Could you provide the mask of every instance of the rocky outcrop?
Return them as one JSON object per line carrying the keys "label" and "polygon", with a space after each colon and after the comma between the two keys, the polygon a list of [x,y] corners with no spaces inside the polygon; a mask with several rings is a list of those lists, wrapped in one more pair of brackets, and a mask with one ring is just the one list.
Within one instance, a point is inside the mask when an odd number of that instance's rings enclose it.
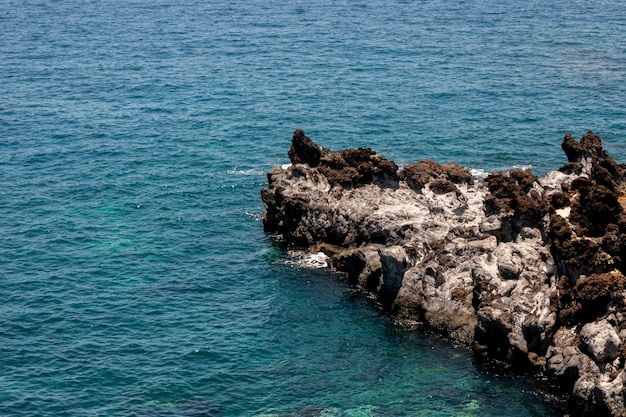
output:
{"label": "rocky outcrop", "polygon": [[320,147],[299,130],[294,135],[289,155],[292,164],[268,172],[268,187],[261,192],[266,209],[263,220],[265,230],[291,245],[328,254],[331,267],[347,277],[350,284],[372,295],[380,307],[403,326],[430,328],[472,347],[478,357],[541,373],[557,388],[571,396],[573,416],[626,416],[624,389],[624,360],[626,332],[625,284],[626,250],[626,218],[621,199],[626,189],[626,168],[612,160],[603,149],[600,138],[589,131],[579,142],[566,134],[562,146],[569,161],[559,169],[539,178],[527,169],[492,173],[483,180],[473,177],[467,169],[454,163],[440,164],[427,159],[401,168],[368,148],[333,151]]}

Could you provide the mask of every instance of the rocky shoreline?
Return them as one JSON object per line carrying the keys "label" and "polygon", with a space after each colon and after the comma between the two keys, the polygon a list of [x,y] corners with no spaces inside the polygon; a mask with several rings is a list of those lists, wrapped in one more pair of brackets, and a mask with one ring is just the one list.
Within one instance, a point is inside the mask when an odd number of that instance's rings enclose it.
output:
{"label": "rocky shoreline", "polygon": [[331,268],[347,277],[350,285],[368,292],[400,326],[429,328],[471,347],[477,356],[541,374],[570,398],[570,413],[574,416],[626,416],[624,388],[624,360],[626,333],[626,294],[624,273],[626,266],[626,165],[617,164],[604,150],[600,138],[589,131],[578,142],[567,133],[562,143],[568,162],[559,169],[537,178],[529,169],[490,173],[485,179],[474,178],[467,169],[455,163],[440,164],[427,159],[401,168],[368,148],[331,151],[316,144],[300,130],[296,130],[288,154],[292,164],[272,169],[268,174],[268,187],[260,192],[266,209],[263,217],[264,231],[278,236],[289,245],[327,254]]}

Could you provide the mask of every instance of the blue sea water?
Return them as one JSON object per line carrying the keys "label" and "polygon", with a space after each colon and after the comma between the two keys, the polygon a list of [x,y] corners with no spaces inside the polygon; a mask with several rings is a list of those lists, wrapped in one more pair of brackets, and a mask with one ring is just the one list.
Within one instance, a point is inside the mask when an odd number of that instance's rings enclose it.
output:
{"label": "blue sea water", "polygon": [[280,1],[120,0],[0,0],[0,416],[550,416],[562,413],[540,390],[526,380],[475,364],[469,351],[433,337],[395,329],[372,305],[326,271],[298,266],[262,232],[260,189],[266,185],[265,171],[285,162],[292,132],[299,127],[322,145],[333,149],[370,146],[401,165],[425,158],[456,161],[480,172],[529,166],[540,175],[566,162],[559,145],[566,131],[578,137],[591,128],[619,162],[626,162],[626,12],[621,0],[466,1],[339,0]]}

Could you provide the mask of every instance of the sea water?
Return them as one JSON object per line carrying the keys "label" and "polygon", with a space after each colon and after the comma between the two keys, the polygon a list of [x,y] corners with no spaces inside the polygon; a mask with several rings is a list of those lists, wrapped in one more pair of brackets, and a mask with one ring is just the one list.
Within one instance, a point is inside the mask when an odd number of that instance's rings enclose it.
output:
{"label": "sea water", "polygon": [[483,369],[468,351],[436,337],[397,329],[364,298],[327,271],[305,263],[273,243],[262,231],[260,189],[266,185],[266,170],[289,161],[286,155],[294,129],[301,128],[322,146],[334,149],[369,146],[401,165],[429,157],[443,163],[452,159],[479,173],[528,166],[540,175],[566,162],[559,146],[566,131],[578,137],[591,128],[620,163],[626,158],[626,10],[620,0],[597,1],[395,0],[224,1],[174,0],[2,0],[0,10],[0,416],[548,416],[562,413],[539,387],[499,369]]}

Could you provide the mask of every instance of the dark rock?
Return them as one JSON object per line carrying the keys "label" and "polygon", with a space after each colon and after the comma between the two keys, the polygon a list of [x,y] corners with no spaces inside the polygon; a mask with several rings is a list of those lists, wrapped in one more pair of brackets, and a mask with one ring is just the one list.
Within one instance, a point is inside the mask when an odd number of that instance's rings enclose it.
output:
{"label": "dark rock", "polygon": [[404,250],[398,247],[393,248],[386,248],[379,251],[382,268],[382,272],[383,282],[378,294],[378,298],[382,306],[385,311],[390,311],[395,300],[402,285],[404,274],[408,268],[409,264]]}
{"label": "dark rock", "polygon": [[381,186],[397,186],[398,176],[398,168],[396,164],[377,154],[370,148],[348,149],[334,152],[319,146],[306,136],[302,130],[298,129],[294,133],[291,146],[288,153],[290,159],[293,164],[305,164],[313,168],[318,167],[320,171],[326,178],[330,185],[337,185],[345,187],[356,187],[366,184],[375,183]]}
{"label": "dark rock", "polygon": [[620,256],[621,247],[621,234],[618,226],[614,224],[611,224],[607,226],[604,236],[602,237],[602,241],[601,246],[603,250],[614,258],[617,256]]}
{"label": "dark rock", "polygon": [[569,162],[580,162],[580,161],[585,153],[585,150],[582,144],[576,141],[569,132],[565,136],[561,146],[565,153],[567,157]]}
{"label": "dark rock", "polygon": [[608,187],[597,183],[592,179],[580,177],[572,182],[572,188],[578,195],[572,205],[572,209],[571,222],[581,229],[581,235],[602,236],[609,224],[616,223],[623,210],[621,206],[618,202],[618,196],[615,191]]}
{"label": "dark rock", "polygon": [[498,264],[498,271],[502,278],[506,280],[515,279],[519,278],[521,272],[518,266],[512,263],[508,262],[503,262]]}
{"label": "dark rock", "polygon": [[322,156],[327,152],[305,135],[303,130],[299,129],[294,132],[291,146],[288,152],[289,157],[291,162],[295,164],[306,164],[312,167],[314,167],[318,165]]}
{"label": "dark rock", "polygon": [[563,172],[567,174],[574,174],[579,175],[581,174],[583,169],[583,165],[579,162],[568,162],[559,168],[559,171]]}
{"label": "dark rock", "polygon": [[605,315],[611,306],[623,304],[623,297],[625,280],[623,275],[619,275],[608,273],[603,273],[580,277],[572,286],[572,279],[562,276],[559,282],[559,292],[561,296],[559,303],[561,305],[560,316],[561,320],[567,324],[576,324],[592,322],[596,319]]}
{"label": "dark rock", "polygon": [[461,195],[461,193],[455,184],[448,180],[442,179],[438,179],[431,182],[429,187],[434,193],[439,194],[454,193],[457,195]]}
{"label": "dark rock", "polygon": [[493,314],[495,312],[490,308],[484,308],[479,316],[472,345],[473,350],[481,359],[496,360],[510,362],[512,355],[510,351],[511,347],[508,335],[512,330],[505,324],[511,320],[507,319],[502,320],[502,318]]}
{"label": "dark rock", "polygon": [[552,208],[556,210],[557,209],[559,209],[570,206],[570,198],[568,193],[562,192],[556,192],[551,196],[550,201]]}
{"label": "dark rock", "polygon": [[368,292],[375,294],[378,292],[382,283],[382,265],[380,261],[380,256],[377,251],[364,251],[358,249],[340,252],[331,258],[331,264],[334,269],[346,275],[351,286],[360,288]]}
{"label": "dark rock", "polygon": [[594,134],[589,130],[578,143],[568,132],[565,136],[561,146],[567,157],[569,162],[580,162],[584,159],[590,159],[599,162],[603,161],[608,157],[602,146],[601,140],[599,136]]}
{"label": "dark rock", "polygon": [[537,177],[528,170],[510,170],[508,175],[502,172],[492,172],[485,180],[490,192],[484,199],[486,215],[502,215],[502,227],[498,237],[505,241],[514,241],[523,227],[536,227],[542,220],[544,215],[550,210],[550,200],[545,199],[532,189],[533,185],[537,181]]}
{"label": "dark rock", "polygon": [[345,187],[357,187],[362,185],[374,183],[383,186],[388,186],[393,187],[397,186],[398,176],[397,172],[398,168],[396,164],[378,155],[370,148],[360,148],[358,149],[348,149],[337,152],[329,153],[320,159],[320,172],[325,175],[331,185],[339,185]]}
{"label": "dark rock", "polygon": [[453,162],[449,162],[444,164],[439,164],[432,160],[424,160],[407,165],[399,174],[399,179],[406,182],[411,188],[417,192],[421,192],[425,185],[434,180],[438,180],[435,184],[436,192],[444,193],[451,192],[457,192],[458,188],[449,184],[467,184],[472,185],[474,182],[474,178],[467,168],[461,166]]}
{"label": "dark rock", "polygon": [[[580,163],[585,160],[591,161],[593,165],[592,174],[593,179],[603,181],[612,182],[612,180],[620,180],[624,178],[625,174],[624,165],[617,164],[606,152],[603,147],[600,137],[589,130],[577,143],[569,133],[566,134],[562,143],[562,147],[566,154],[570,163]],[[604,186],[610,186],[606,182]]]}

